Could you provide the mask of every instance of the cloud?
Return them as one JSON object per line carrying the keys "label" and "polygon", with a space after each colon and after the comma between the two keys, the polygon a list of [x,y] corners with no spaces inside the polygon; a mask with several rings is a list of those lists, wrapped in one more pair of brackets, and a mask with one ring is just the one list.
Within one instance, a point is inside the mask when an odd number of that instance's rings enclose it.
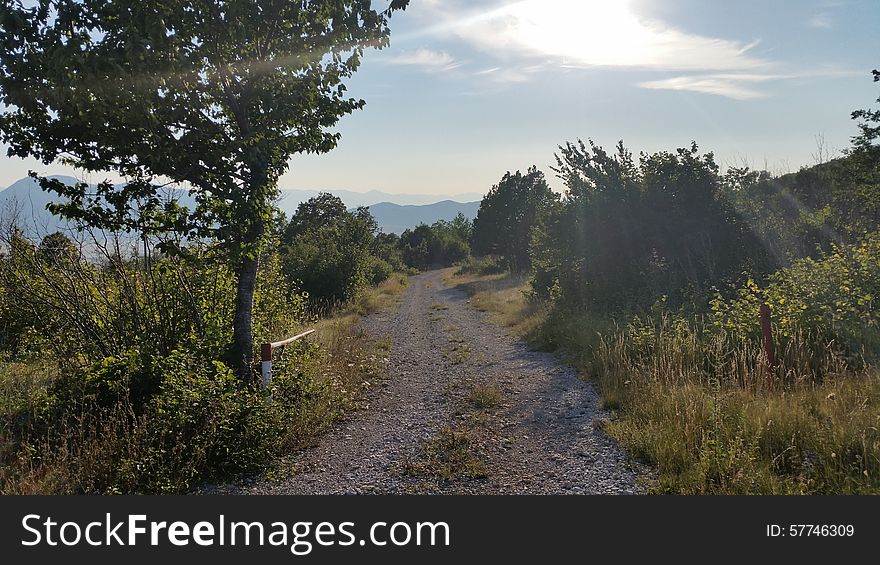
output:
{"label": "cloud", "polygon": [[496,83],[520,83],[529,81],[528,73],[532,72],[537,72],[533,69],[521,69],[497,67],[474,72],[472,76],[484,77]]}
{"label": "cloud", "polygon": [[410,51],[403,52],[395,56],[383,59],[387,64],[409,66],[417,66],[429,70],[451,70],[459,67],[463,64],[457,61],[454,57],[444,51],[437,51],[423,48]]}
{"label": "cloud", "polygon": [[833,23],[832,19],[830,15],[825,13],[819,13],[812,16],[807,22],[807,26],[811,28],[820,29],[830,29],[833,27]]}
{"label": "cloud", "polygon": [[820,78],[857,76],[862,73],[855,71],[830,67],[814,69],[809,71],[782,74],[762,73],[715,73],[678,76],[658,80],[646,81],[637,84],[642,88],[666,90],[686,91],[717,95],[739,100],[747,100],[766,97],[766,93],[755,89],[755,84],[773,81],[790,80],[806,80]]}
{"label": "cloud", "polygon": [[767,95],[748,86],[757,83],[785,78],[781,76],[752,74],[704,74],[700,75],[680,76],[658,80],[641,82],[638,86],[643,88],[667,90],[686,91],[717,95],[740,100],[746,100],[764,97]]}
{"label": "cloud", "polygon": [[591,68],[600,67],[635,68],[688,71],[726,71],[755,69],[767,66],[768,62],[748,53],[757,44],[691,34],[662,23],[641,18],[635,13],[627,0],[525,0],[476,9],[473,2],[465,3],[460,0],[450,0],[445,2],[432,2],[426,6],[434,23],[432,33],[455,36],[480,50],[502,59],[536,58],[553,60],[559,66]]}
{"label": "cloud", "polygon": [[[553,70],[570,72],[580,69],[611,69],[640,72],[643,76],[636,86],[647,89],[685,91],[745,100],[767,97],[767,82],[847,75],[850,71],[830,69],[814,69],[808,72],[784,71],[781,63],[767,59],[756,53],[761,41],[714,37],[687,31],[665,22],[640,16],[634,0],[423,0],[414,4],[426,26],[409,38],[426,37],[449,44],[453,41],[488,55],[482,69],[472,69],[459,75],[490,83],[522,83]],[[827,0],[810,22],[815,27],[830,26],[833,22],[830,11],[840,0]],[[437,59],[437,66],[453,64],[454,59],[443,51],[433,57],[419,56],[414,59]]]}

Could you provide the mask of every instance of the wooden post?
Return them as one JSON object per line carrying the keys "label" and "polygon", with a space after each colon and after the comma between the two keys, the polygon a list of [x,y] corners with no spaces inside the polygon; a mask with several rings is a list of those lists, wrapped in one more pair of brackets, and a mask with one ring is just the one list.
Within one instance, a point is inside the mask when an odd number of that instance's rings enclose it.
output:
{"label": "wooden post", "polygon": [[776,367],[776,362],[771,324],[771,311],[768,304],[763,303],[760,308],[760,317],[764,351],[767,362],[768,369],[771,375],[775,375]]}
{"label": "wooden post", "polygon": [[261,346],[261,365],[262,385],[263,389],[269,386],[271,379],[272,360],[273,348],[271,343],[263,343]]}
{"label": "wooden post", "polygon": [[271,343],[263,343],[261,346],[261,368],[262,384],[263,388],[268,388],[271,382],[272,363],[273,353],[275,349],[282,348],[292,343],[315,333],[315,330],[309,330],[307,331],[282,341]]}

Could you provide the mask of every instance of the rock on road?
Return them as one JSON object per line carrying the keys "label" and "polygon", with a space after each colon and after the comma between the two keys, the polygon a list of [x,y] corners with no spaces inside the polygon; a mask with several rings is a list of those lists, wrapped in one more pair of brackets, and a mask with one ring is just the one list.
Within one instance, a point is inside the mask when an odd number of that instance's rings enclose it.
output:
{"label": "rock on road", "polygon": [[[604,416],[592,386],[550,354],[533,351],[487,320],[486,315],[472,308],[465,292],[445,286],[441,270],[413,276],[397,311],[374,314],[361,321],[365,330],[373,336],[392,338],[388,383],[367,394],[366,406],[338,424],[312,447],[294,456],[295,476],[273,481],[264,480],[234,489],[244,494],[355,494],[438,493],[463,494],[621,494],[641,492],[638,479],[621,448],[595,425]],[[406,472],[423,456],[425,442],[430,442],[445,427],[454,427],[469,418],[467,395],[481,384],[499,396],[498,406],[481,416],[476,442],[471,446],[486,472],[481,477],[449,478]]]}

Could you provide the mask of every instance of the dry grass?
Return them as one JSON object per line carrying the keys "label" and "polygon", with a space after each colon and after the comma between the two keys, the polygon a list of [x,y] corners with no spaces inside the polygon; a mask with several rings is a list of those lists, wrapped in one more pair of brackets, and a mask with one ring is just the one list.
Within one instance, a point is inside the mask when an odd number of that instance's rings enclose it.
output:
{"label": "dry grass", "polygon": [[512,275],[508,273],[487,275],[461,274],[453,267],[444,273],[444,282],[449,286],[460,288],[469,295],[471,304],[477,309],[488,313],[492,321],[498,325],[507,328],[514,335],[527,339],[534,335],[536,331],[544,322],[547,316],[547,308],[528,298],[529,283],[525,275]]}
{"label": "dry grass", "polygon": [[294,448],[303,448],[313,445],[317,438],[341,418],[359,406],[359,402],[365,392],[382,382],[386,377],[386,367],[391,347],[390,339],[372,340],[355,325],[357,320],[350,315],[325,321],[316,338],[319,353],[308,360],[301,370],[310,375],[315,385],[311,393],[296,412],[285,445]]}
{"label": "dry grass", "polygon": [[421,458],[417,461],[408,461],[404,463],[402,471],[406,475],[431,477],[444,481],[451,481],[459,479],[482,479],[488,477],[488,467],[479,452],[479,448],[472,431],[452,425],[448,425],[441,428],[434,437],[423,444]]}
{"label": "dry grass", "polygon": [[364,291],[343,311],[359,315],[367,315],[382,311],[392,311],[396,309],[409,283],[409,278],[405,274],[395,273],[384,282],[373,288]]}
{"label": "dry grass", "polygon": [[625,444],[633,454],[659,468],[658,492],[678,493],[769,494],[851,494],[880,492],[880,376],[872,367],[852,372],[830,348],[822,358],[794,350],[810,346],[807,342],[789,344],[785,356],[789,361],[778,375],[768,374],[759,347],[745,342],[731,344],[726,336],[683,331],[668,331],[661,327],[649,347],[634,346],[622,333],[603,339],[596,357],[595,371],[606,404],[619,408],[621,417],[607,426],[607,430]]}
{"label": "dry grass", "polygon": [[372,340],[357,326],[362,316],[382,311],[390,311],[398,306],[409,281],[407,275],[395,274],[378,286],[365,291],[354,301],[334,315],[320,320],[315,325],[317,331],[313,340],[318,347],[318,354],[306,358],[306,365],[300,369],[309,374],[316,386],[296,415],[286,442],[289,447],[300,448],[309,446],[334,423],[351,411],[357,409],[363,393],[383,380],[391,347],[390,339]]}
{"label": "dry grass", "polygon": [[797,334],[777,352],[781,369],[774,376],[768,373],[759,345],[707,332],[691,324],[666,321],[634,331],[617,328],[610,322],[560,308],[553,312],[529,303],[525,296],[526,282],[502,275],[456,275],[453,269],[446,273],[446,283],[469,291],[473,305],[490,313],[492,320],[536,345],[556,351],[597,383],[604,408],[614,412],[603,428],[622,443],[632,455],[658,468],[658,479],[654,492],[685,494],[880,494],[880,371],[869,366],[854,370],[830,347],[817,347],[809,337]]}
{"label": "dry grass", "polygon": [[448,346],[443,355],[454,364],[459,364],[463,363],[472,356],[472,350],[469,344],[469,340],[462,336],[454,326],[447,328],[449,333],[448,342]]}
{"label": "dry grass", "polygon": [[494,410],[502,405],[504,397],[502,390],[498,387],[492,384],[481,383],[473,386],[469,394],[467,399],[470,406],[477,410],[484,411],[490,411]]}

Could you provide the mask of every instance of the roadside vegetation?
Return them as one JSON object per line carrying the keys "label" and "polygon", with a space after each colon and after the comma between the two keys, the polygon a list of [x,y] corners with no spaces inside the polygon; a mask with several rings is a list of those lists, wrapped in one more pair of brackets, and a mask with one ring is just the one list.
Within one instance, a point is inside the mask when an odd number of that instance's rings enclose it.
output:
{"label": "roadside vegetation", "polygon": [[[346,97],[346,81],[358,70],[364,51],[389,44],[389,18],[409,1],[396,0],[380,13],[367,2],[319,0],[281,5],[271,34],[253,1],[218,18],[205,18],[187,2],[129,3],[117,15],[90,3],[4,3],[0,39],[0,137],[10,156],[65,163],[87,174],[124,178],[124,183],[66,184],[57,178],[33,176],[58,199],[48,209],[76,226],[67,233],[28,233],[12,212],[0,226],[0,493],[183,493],[267,470],[281,455],[310,444],[382,377],[389,343],[371,341],[357,329],[358,316],[394,307],[413,272],[456,265],[450,280],[472,291],[472,303],[541,348],[558,352],[596,382],[610,416],[604,425],[632,454],[657,468],[657,493],[774,493],[835,494],[880,493],[880,314],[880,110],[855,110],[859,133],[845,154],[782,177],[744,167],[721,168],[712,153],[690,146],[635,156],[622,142],[611,151],[582,139],[560,146],[553,171],[566,193],[551,191],[542,170],[507,173],[489,190],[473,223],[463,216],[393,234],[383,234],[366,208],[351,210],[329,193],[304,202],[289,219],[277,210],[278,182],[294,154],[330,152],[340,139],[332,128],[366,101]],[[471,431],[450,425],[423,447],[428,473],[440,478],[486,476]],[[258,346],[313,327],[318,335],[279,352],[269,389],[258,386]],[[502,401],[498,389],[473,389],[468,403],[470,412],[483,415]],[[775,365],[764,353],[758,313],[763,304],[771,308]],[[450,335],[446,353],[460,362],[472,355],[466,336]],[[193,203],[184,207],[168,187],[186,187]],[[430,314],[437,323],[445,317],[440,306]]]}
{"label": "roadside vegetation", "polygon": [[[279,5],[268,28],[258,3],[250,2],[207,18],[189,2],[111,4],[5,2],[0,9],[0,137],[10,156],[33,158],[48,166],[59,161],[101,181],[95,185],[30,174],[56,198],[48,209],[74,226],[68,233],[26,233],[12,210],[0,228],[0,489],[4,493],[178,493],[261,471],[278,455],[307,442],[347,409],[378,376],[387,351],[358,334],[350,314],[338,323],[325,321],[348,311],[361,313],[390,305],[403,286],[396,273],[404,270],[396,237],[381,234],[366,210],[349,211],[329,194],[308,201],[288,220],[277,211],[278,181],[295,154],[328,152],[338,144],[338,120],[363,107],[366,101],[346,96],[346,82],[358,69],[365,51],[388,46],[390,17],[409,3],[398,0],[379,12],[367,2],[317,0]],[[260,343],[282,339],[316,324],[325,319],[320,335],[278,353],[269,390],[259,387],[257,355]],[[189,199],[176,198],[171,188],[188,191]]]}
{"label": "roadside vegetation", "polygon": [[[611,153],[592,143],[570,143],[560,148],[555,172],[568,188],[562,197],[548,195],[535,168],[526,175],[506,175],[484,201],[476,222],[474,248],[493,252],[450,271],[449,281],[470,291],[471,302],[538,348],[556,351],[595,382],[610,414],[603,427],[634,455],[659,471],[652,492],[683,494],[855,494],[880,492],[880,381],[876,299],[880,290],[880,216],[876,214],[880,184],[877,112],[857,111],[861,132],[844,156],[780,177],[739,167],[722,172],[711,153],[701,153],[697,146],[634,157],[622,143]],[[511,214],[530,222],[529,260],[502,246],[512,236],[493,222],[508,222]],[[762,303],[770,306],[776,363],[773,367],[764,354],[758,311]],[[516,211],[521,206],[536,207],[528,214]]]}
{"label": "roadside vegetation", "polygon": [[320,328],[316,336],[276,354],[271,389],[262,391],[253,380],[243,382],[226,361],[235,293],[232,274],[210,245],[186,245],[186,253],[169,256],[116,239],[75,240],[56,232],[35,243],[12,227],[3,241],[6,251],[0,258],[0,307],[2,311],[0,383],[0,487],[5,493],[173,493],[190,491],[209,481],[222,481],[262,471],[278,456],[305,445],[342,415],[353,408],[364,391],[382,379],[390,345],[370,340],[356,328],[357,316],[393,307],[406,285],[406,276],[392,274],[377,286],[360,286],[355,296],[317,319],[308,295],[300,290],[299,282],[285,275],[283,245],[262,257],[255,299],[255,342],[278,340],[310,327]]}

